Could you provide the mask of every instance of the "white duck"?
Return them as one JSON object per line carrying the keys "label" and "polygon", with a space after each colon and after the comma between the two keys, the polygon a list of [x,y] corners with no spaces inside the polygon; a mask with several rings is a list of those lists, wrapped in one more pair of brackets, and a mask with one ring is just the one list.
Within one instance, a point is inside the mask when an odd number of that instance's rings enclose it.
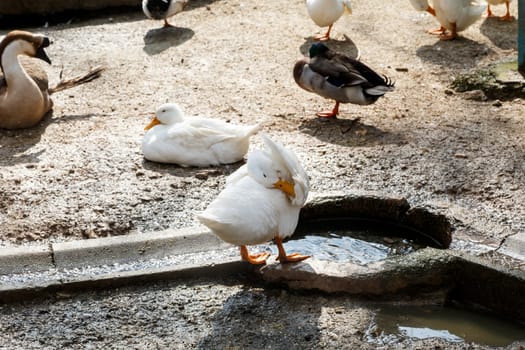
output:
{"label": "white duck", "polygon": [[325,41],[330,39],[330,33],[334,23],[343,15],[343,13],[351,14],[352,10],[350,0],[307,0],[306,3],[308,13],[312,20],[320,27],[328,27],[327,33],[314,36],[315,40]]}
{"label": "white duck", "polygon": [[144,12],[146,16],[152,19],[164,19],[164,27],[175,27],[167,21],[169,20],[166,19],[182,11],[187,4],[188,0],[143,0],[142,3],[143,12]]}
{"label": "white duck", "polygon": [[166,163],[174,163],[183,166],[195,166],[200,167],[233,163],[241,160],[249,149],[249,137],[254,134],[260,129],[261,125],[237,125],[214,119],[198,117],[185,117],[181,108],[176,103],[168,103],[160,106],[156,111],[156,115],[145,129],[147,131],[143,139],[142,146],[144,157],[151,161]]}
{"label": "white duck", "polygon": [[494,16],[491,9],[490,5],[497,5],[505,3],[506,7],[506,14],[498,18],[501,20],[506,21],[511,21],[515,18],[510,14],[510,4],[511,0],[487,0],[488,2],[486,17],[492,17]]}
{"label": "white duck", "polygon": [[441,40],[450,40],[457,37],[457,33],[466,29],[481,17],[487,6],[484,0],[433,0],[431,6],[427,0],[410,0],[415,9],[422,11],[427,11],[435,15],[441,26],[439,29],[429,31],[430,33],[439,35]]}
{"label": "white duck", "polygon": [[246,245],[260,244],[273,239],[278,248],[278,260],[282,263],[301,261],[310,257],[295,253],[287,255],[283,246],[283,240],[293,234],[297,225],[300,210],[307,198],[309,189],[309,182],[308,177],[294,153],[286,149],[281,145],[263,136],[266,149],[253,151],[248,156],[247,164],[241,167],[227,179],[226,187],[208,207],[205,211],[197,216],[199,220],[224,241],[240,246],[241,258],[253,264],[264,264],[270,253],[249,254]]}
{"label": "white duck", "polygon": [[0,128],[13,129],[28,128],[36,125],[52,107],[52,102],[49,96],[47,73],[34,60],[24,59],[22,66],[19,59],[24,55],[38,58],[47,62],[52,63],[43,49],[51,44],[49,39],[42,35],[16,30],[8,33],[0,43],[0,67],[3,74],[3,80],[0,75]]}

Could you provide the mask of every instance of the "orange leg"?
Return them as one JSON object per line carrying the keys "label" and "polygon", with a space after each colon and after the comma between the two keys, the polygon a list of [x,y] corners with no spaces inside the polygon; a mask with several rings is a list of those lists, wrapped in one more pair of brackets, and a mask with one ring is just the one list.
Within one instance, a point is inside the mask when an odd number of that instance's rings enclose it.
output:
{"label": "orange leg", "polygon": [[244,244],[240,246],[240,251],[242,259],[252,264],[256,265],[260,265],[265,264],[267,259],[270,255],[270,253],[264,252],[265,253],[251,254],[249,253],[247,248]]}
{"label": "orange leg", "polygon": [[336,105],[334,107],[331,111],[322,111],[317,113],[317,116],[325,118],[336,118],[336,117],[339,112],[339,102],[336,101]]}
{"label": "orange leg", "polygon": [[441,35],[445,33],[446,29],[445,27],[441,26],[440,28],[428,30],[428,33],[434,35]]}
{"label": "orange leg", "polygon": [[439,36],[439,38],[440,40],[445,41],[451,40],[457,37],[456,23],[452,23],[452,27],[450,31],[450,33],[445,32]]}
{"label": "orange leg", "polygon": [[429,13],[434,16],[435,16],[435,10],[430,6],[429,5],[425,11]]}
{"label": "orange leg", "polygon": [[162,27],[175,27],[175,26],[171,24],[166,20],[168,19],[164,19],[164,26]]}
{"label": "orange leg", "polygon": [[289,255],[287,255],[283,246],[283,240],[279,237],[275,236],[274,240],[278,248],[279,254],[277,258],[280,262],[281,263],[288,263],[301,261],[306,259],[310,257],[310,256],[301,255],[300,253],[293,253]]}
{"label": "orange leg", "polygon": [[506,1],[506,13],[505,15],[500,17],[499,19],[503,21],[510,21],[514,20],[514,18],[510,13],[510,1]]}
{"label": "orange leg", "polygon": [[330,39],[330,34],[333,24],[330,24],[327,31],[325,34],[321,34],[314,36],[314,39],[320,41],[326,41]]}
{"label": "orange leg", "polygon": [[487,10],[486,14],[483,15],[483,17],[488,18],[495,16],[494,15],[491,9],[490,5],[487,5]]}

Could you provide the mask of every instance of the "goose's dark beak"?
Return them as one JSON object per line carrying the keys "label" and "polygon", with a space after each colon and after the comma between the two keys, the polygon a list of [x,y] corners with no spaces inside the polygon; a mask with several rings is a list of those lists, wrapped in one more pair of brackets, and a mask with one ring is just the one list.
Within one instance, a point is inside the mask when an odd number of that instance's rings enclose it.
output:
{"label": "goose's dark beak", "polygon": [[44,50],[44,48],[48,47],[50,44],[51,43],[48,37],[44,37],[40,46],[37,50],[36,53],[35,57],[36,57],[45,61],[50,64],[52,64],[50,59],[47,54]]}

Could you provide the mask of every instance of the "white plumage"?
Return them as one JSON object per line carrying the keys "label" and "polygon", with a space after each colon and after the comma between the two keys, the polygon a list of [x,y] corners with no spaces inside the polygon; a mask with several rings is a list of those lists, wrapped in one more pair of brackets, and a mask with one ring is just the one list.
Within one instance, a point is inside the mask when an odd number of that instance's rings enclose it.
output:
{"label": "white plumage", "polygon": [[330,32],[334,23],[345,13],[350,14],[352,10],[350,0],[307,0],[306,5],[308,13],[312,20],[320,27],[328,27],[327,32],[324,34],[316,36],[315,39],[320,40],[326,40],[330,39]]}
{"label": "white plumage", "polygon": [[260,129],[260,125],[238,125],[210,118],[194,117],[185,117],[180,107],[174,103],[168,103],[159,107],[152,122],[146,127],[147,131],[143,139],[142,146],[144,157],[151,161],[178,164],[182,166],[196,166],[200,167],[233,163],[241,160],[247,152],[249,147],[249,138]]}
{"label": "white plumage", "polygon": [[228,243],[241,246],[241,256],[246,260],[255,264],[264,263],[269,254],[265,253],[254,255],[247,254],[246,245],[260,244],[274,239],[279,249],[279,261],[284,262],[300,261],[308,258],[299,254],[286,255],[282,243],[283,239],[292,235],[297,225],[300,210],[307,198],[309,189],[309,181],[306,173],[294,153],[288,150],[281,145],[263,136],[266,149],[253,151],[248,156],[247,164],[240,168],[229,177],[225,188],[204,212],[200,213],[197,218],[215,234]]}

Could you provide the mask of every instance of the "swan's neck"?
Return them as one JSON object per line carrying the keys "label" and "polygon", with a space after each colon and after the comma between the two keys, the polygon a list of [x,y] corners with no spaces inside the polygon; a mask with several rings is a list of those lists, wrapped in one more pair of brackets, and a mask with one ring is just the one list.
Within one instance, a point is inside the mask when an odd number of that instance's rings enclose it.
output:
{"label": "swan's neck", "polygon": [[7,46],[1,57],[2,66],[4,71],[4,75],[8,88],[9,93],[14,93],[13,89],[15,89],[29,95],[26,89],[35,90],[39,90],[36,84],[22,67],[19,61],[18,57],[21,53],[19,49],[19,45],[16,43]]}

